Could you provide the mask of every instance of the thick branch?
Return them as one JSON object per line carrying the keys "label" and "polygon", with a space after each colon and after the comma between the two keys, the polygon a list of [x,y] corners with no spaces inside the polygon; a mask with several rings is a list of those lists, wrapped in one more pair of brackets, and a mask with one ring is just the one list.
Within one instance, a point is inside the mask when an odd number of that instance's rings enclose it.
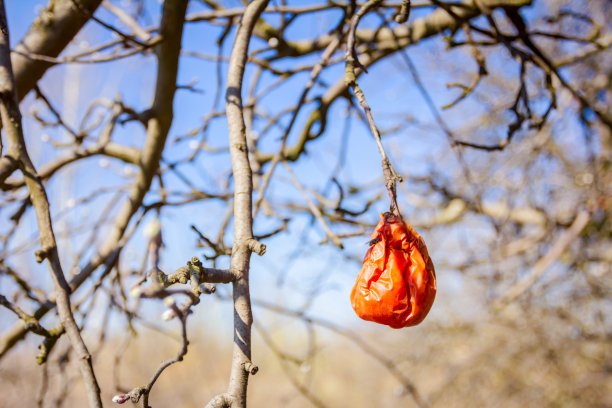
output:
{"label": "thick branch", "polygon": [[[367,68],[387,56],[399,51],[408,45],[415,44],[422,40],[439,34],[447,30],[454,30],[460,27],[462,22],[482,15],[481,9],[470,0],[466,0],[462,5],[452,9],[458,20],[442,9],[437,10],[426,16],[415,20],[410,24],[392,29],[384,27],[378,30],[357,30],[355,36],[357,43],[376,43],[375,51],[359,57],[361,65]],[[319,107],[311,113],[304,127],[295,144],[284,149],[281,155],[289,161],[296,161],[305,150],[307,142],[315,139],[325,132],[328,107],[340,96],[348,96],[348,86],[343,79],[330,87],[321,99]],[[335,35],[325,35],[314,41],[303,41],[290,44],[296,51],[287,56],[294,56],[304,55],[321,50],[334,41]],[[531,4],[531,0],[480,0],[479,4],[490,9],[501,7],[521,7]],[[257,161],[262,165],[273,160],[276,154],[268,154],[258,151],[256,155]],[[319,123],[319,128],[316,133],[311,130]],[[356,71],[356,78],[360,75],[362,71]]]}
{"label": "thick branch", "polygon": [[[102,264],[113,265],[119,253],[119,244],[132,218],[141,206],[145,195],[149,190],[153,178],[159,167],[159,162],[173,118],[173,103],[176,86],[176,80],[184,19],[187,6],[187,0],[165,2],[162,16],[161,33],[163,40],[157,51],[158,68],[155,95],[150,111],[151,115],[147,123],[147,136],[139,158],[140,171],[131,189],[129,197],[119,212],[114,225],[106,240],[96,254],[70,281],[70,286],[73,291],[77,288]],[[22,324],[20,323],[10,329],[0,340],[0,357],[4,355],[13,345],[24,337],[26,333]],[[51,309],[53,305],[43,305],[35,312],[35,317],[39,318],[43,316]]]}
{"label": "thick branch", "polygon": [[[86,23],[89,19],[88,15],[75,8],[72,0],[55,0],[49,2],[48,6],[44,9],[30,27],[27,33],[14,50],[24,53],[32,53],[56,58]],[[43,61],[30,59],[14,52],[11,56],[19,100],[23,99],[53,64]],[[77,0],[82,9],[93,15],[102,0]]]}
{"label": "thick branch", "polygon": [[24,176],[32,204],[35,210],[42,249],[37,252],[37,259],[40,263],[47,258],[55,288],[56,302],[60,319],[78,359],[78,365],[86,388],[89,405],[93,408],[101,408],[100,390],[94,373],[90,354],[83,340],[71,310],[70,297],[70,288],[66,280],[61,266],[50,215],[48,198],[44,187],[30,159],[26,148],[17,97],[10,56],[8,28],[5,14],[4,1],[0,0],[0,109],[3,125],[9,146],[8,150],[15,153],[15,157]]}
{"label": "thick branch", "polygon": [[228,391],[231,397],[233,407],[245,408],[249,373],[244,367],[251,362],[251,336],[252,314],[249,289],[249,270],[251,251],[248,243],[253,239],[252,230],[252,200],[253,186],[252,173],[249,161],[241,92],[250,39],[255,24],[268,3],[268,0],[255,0],[248,5],[237,33],[230,59],[226,93],[226,109],[229,128],[230,151],[235,188],[234,193],[234,244],[229,268],[237,274],[237,279],[233,284],[234,316],[234,345],[232,366]]}
{"label": "thick branch", "polygon": [[[530,0],[465,0],[454,7],[450,7],[454,16],[441,8],[424,17],[415,20],[410,24],[398,27],[393,29],[384,27],[376,30],[368,29],[363,29],[356,32],[356,38],[359,43],[375,43],[377,49],[396,49],[398,40],[401,47],[417,43],[421,40],[438,34],[443,31],[448,29],[452,31],[458,29],[464,21],[481,15],[485,9],[491,9],[502,7],[518,8],[532,4]],[[325,49],[335,38],[335,34],[328,34],[315,39],[284,43],[277,58],[302,56]],[[278,34],[273,30],[259,30],[255,33],[267,40]]]}

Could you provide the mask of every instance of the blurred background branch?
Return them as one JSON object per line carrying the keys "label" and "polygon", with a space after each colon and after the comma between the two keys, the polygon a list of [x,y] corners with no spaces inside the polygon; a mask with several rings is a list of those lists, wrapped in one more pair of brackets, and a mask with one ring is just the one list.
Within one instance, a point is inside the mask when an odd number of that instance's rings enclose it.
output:
{"label": "blurred background branch", "polygon": [[[4,94],[0,156],[0,385],[4,403],[43,407],[86,406],[88,394],[81,370],[88,364],[78,340],[86,344],[105,405],[119,395],[145,406],[281,406],[574,407],[612,405],[612,325],[612,109],[612,12],[606,0],[324,1],[256,2],[196,0],[149,2],[142,0],[34,0],[6,3],[10,56],[18,96]],[[419,326],[397,331],[358,320],[351,309],[348,296],[380,212],[388,211],[387,191],[371,129],[401,182],[395,195],[403,216],[425,239],[438,274],[438,296],[429,317]],[[365,112],[349,88],[357,83],[367,100]],[[52,263],[51,275],[36,259]],[[7,78],[7,57],[0,78]],[[345,81],[348,54],[350,81]]]}

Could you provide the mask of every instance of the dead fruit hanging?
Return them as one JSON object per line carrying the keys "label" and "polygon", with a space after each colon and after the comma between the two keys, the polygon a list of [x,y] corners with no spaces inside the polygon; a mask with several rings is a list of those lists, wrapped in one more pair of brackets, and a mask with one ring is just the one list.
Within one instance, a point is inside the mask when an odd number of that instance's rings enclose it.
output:
{"label": "dead fruit hanging", "polygon": [[434,267],[422,237],[402,220],[401,215],[387,212],[381,215],[381,220],[371,237],[370,246],[363,261],[363,265],[351,294],[352,307],[361,319],[388,325],[393,328],[400,328],[417,325],[426,317],[434,301],[436,290],[436,279]]}

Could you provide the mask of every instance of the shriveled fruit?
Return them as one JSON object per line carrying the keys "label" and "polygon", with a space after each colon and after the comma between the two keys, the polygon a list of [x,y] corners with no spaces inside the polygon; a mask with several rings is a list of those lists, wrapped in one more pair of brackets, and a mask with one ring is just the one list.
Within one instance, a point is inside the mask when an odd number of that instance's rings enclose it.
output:
{"label": "shriveled fruit", "polygon": [[417,325],[426,317],[434,301],[436,292],[436,279],[434,267],[422,237],[406,224],[400,216],[388,212],[381,214],[381,220],[371,237],[370,246],[363,261],[363,265],[351,294],[352,307],[361,319],[388,325],[393,328],[400,328]]}

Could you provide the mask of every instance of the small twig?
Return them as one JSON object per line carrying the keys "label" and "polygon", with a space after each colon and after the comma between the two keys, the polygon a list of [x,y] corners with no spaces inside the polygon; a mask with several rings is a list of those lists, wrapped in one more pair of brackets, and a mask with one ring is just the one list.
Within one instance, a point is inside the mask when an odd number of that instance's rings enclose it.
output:
{"label": "small twig", "polygon": [[309,389],[304,382],[299,380],[294,372],[289,365],[288,362],[300,365],[304,363],[301,359],[297,359],[284,353],[272,339],[266,329],[262,325],[256,324],[255,326],[264,342],[276,356],[286,376],[295,388],[299,392],[314,406],[318,408],[326,408],[327,406],[324,402]]}
{"label": "small twig", "polygon": [[64,327],[60,325],[53,329],[49,330],[45,329],[34,316],[32,316],[23,311],[20,307],[12,303],[4,296],[0,294],[0,304],[15,313],[25,324],[25,329],[30,331],[45,338],[39,346],[39,352],[35,359],[40,366],[45,363],[48,355],[51,350],[61,335],[65,332]]}
{"label": "small twig", "polygon": [[409,0],[403,0],[402,3],[399,13],[395,17],[395,21],[400,24],[402,24],[408,21],[410,13],[411,5],[411,1]]}
{"label": "small twig", "polygon": [[[157,380],[161,374],[166,368],[175,363],[182,361],[184,356],[187,354],[189,341],[188,341],[187,337],[186,318],[186,314],[181,313],[179,316],[181,325],[182,335],[182,346],[177,355],[173,358],[167,360],[161,363],[161,364],[157,369],[152,378],[146,387],[146,391],[143,398],[143,408],[149,408],[148,403],[148,397],[151,390]],[[175,310],[176,313],[179,310]]]}
{"label": "small twig", "polygon": [[57,341],[65,331],[63,326],[60,325],[48,331],[48,334],[43,341],[39,346],[39,352],[36,357],[36,360],[39,365],[43,365],[47,360],[49,354],[53,348]]}
{"label": "small twig", "polygon": [[406,376],[406,372],[398,367],[397,362],[375,347],[366,342],[362,336],[348,329],[340,327],[334,323],[327,320],[306,315],[303,311],[296,311],[262,300],[254,300],[253,304],[279,314],[301,319],[306,322],[313,324],[331,331],[347,339],[353,343],[368,355],[377,361],[389,371],[391,375],[399,381],[404,389],[410,393],[417,407],[423,408],[428,406],[421,396],[415,384]]}
{"label": "small twig", "polygon": [[99,19],[93,15],[90,11],[86,9],[76,0],[72,0],[73,5],[85,16],[90,19],[109,30],[117,34],[127,42],[131,42],[139,46],[143,47],[147,47],[148,43],[144,43],[134,38],[134,36],[127,35],[111,25]]}
{"label": "small twig", "polygon": [[46,364],[42,366],[42,375],[41,384],[38,392],[37,401],[37,408],[44,408],[44,404],[46,399],[46,395],[48,390],[49,382],[48,370],[48,366]]}
{"label": "small twig", "polygon": [[4,296],[0,294],[0,304],[14,313],[25,323],[27,329],[33,332],[42,336],[50,336],[49,332],[43,327],[40,324],[37,319],[23,311],[20,307],[12,303]]}
{"label": "small twig", "polygon": [[504,307],[527,291],[542,275],[564,252],[567,248],[579,235],[591,218],[591,214],[585,210],[581,210],[577,215],[568,229],[564,231],[546,254],[535,263],[530,272],[512,286],[499,298],[494,303],[493,308],[498,310]]}
{"label": "small twig", "polygon": [[286,142],[300,111],[306,100],[307,94],[314,85],[323,68],[327,66],[331,57],[340,45],[340,37],[338,37],[330,43],[324,52],[319,63],[314,66],[310,74],[310,78],[303,91],[294,110],[291,119],[284,132],[279,150],[272,161],[260,184],[257,201],[254,206],[254,217],[257,216],[260,206],[264,198],[264,195],[276,166],[280,160],[285,158]]}
{"label": "small twig", "polygon": [[290,175],[293,182],[298,189],[301,193],[307,203],[308,207],[313,215],[319,222],[325,231],[327,236],[332,242],[335,245],[342,249],[343,249],[343,245],[340,239],[331,229],[325,220],[320,210],[312,201],[307,194],[303,187],[298,180],[291,168],[289,164],[283,159],[282,163],[285,167],[287,171]]}
{"label": "small twig", "polygon": [[104,56],[103,57],[87,59],[79,59],[80,55],[74,56],[70,56],[57,58],[31,52],[26,52],[18,49],[12,50],[12,53],[20,55],[30,60],[44,62],[55,65],[64,64],[94,64],[119,60],[138,54],[159,44],[163,39],[159,36],[152,39],[146,46],[135,48],[134,49],[121,54]]}
{"label": "small twig", "polygon": [[357,81],[356,69],[358,68],[367,72],[358,60],[356,54],[356,31],[359,21],[366,13],[379,4],[383,0],[371,0],[364,4],[352,18],[347,40],[347,44],[345,72],[345,81],[352,89],[366,115],[370,129],[376,141],[382,160],[382,168],[385,181],[385,185],[389,193],[391,203],[390,208],[391,212],[401,217],[397,203],[396,182],[401,182],[402,179],[392,166],[383,147],[380,133],[374,121],[371,110]]}
{"label": "small twig", "polygon": [[475,43],[472,36],[469,23],[465,23],[462,27],[466,35],[466,42],[471,48],[473,57],[478,65],[478,72],[470,85],[466,85],[457,83],[448,84],[446,88],[460,88],[462,91],[460,95],[453,101],[441,107],[444,110],[453,107],[473,93],[474,90],[484,76],[488,74],[485,57]]}
{"label": "small twig", "polygon": [[[56,118],[56,122],[54,125],[58,124],[65,128],[74,138],[76,140],[82,140],[76,132],[67,124],[65,122],[62,118],[61,114],[54,107],[46,96],[41,90],[38,85],[35,85],[33,89],[34,89],[35,93],[37,99],[41,99],[47,107]],[[42,119],[38,118],[37,114],[35,112],[34,117],[42,122]]]}
{"label": "small twig", "polygon": [[214,251],[216,256],[223,255],[231,255],[231,250],[224,247],[221,240],[218,244],[214,242],[203,234],[195,225],[191,225],[190,227],[199,237],[202,242],[210,247]]}
{"label": "small twig", "polygon": [[113,14],[134,32],[134,35],[143,41],[148,42],[151,38],[150,34],[138,24],[136,20],[121,8],[116,6],[108,0],[104,0],[102,3],[103,7]]}
{"label": "small twig", "polygon": [[159,365],[148,384],[145,386],[140,386],[133,389],[129,393],[115,395],[112,399],[112,401],[118,404],[122,404],[130,400],[134,403],[138,403],[142,396],[142,404],[143,408],[149,408],[148,399],[151,391],[156,381],[166,368],[175,363],[182,361],[185,355],[187,354],[189,342],[187,338],[186,320],[187,314],[180,311],[176,305],[174,305],[175,311],[180,318],[182,333],[182,344],[181,348],[176,356],[164,361]]}

